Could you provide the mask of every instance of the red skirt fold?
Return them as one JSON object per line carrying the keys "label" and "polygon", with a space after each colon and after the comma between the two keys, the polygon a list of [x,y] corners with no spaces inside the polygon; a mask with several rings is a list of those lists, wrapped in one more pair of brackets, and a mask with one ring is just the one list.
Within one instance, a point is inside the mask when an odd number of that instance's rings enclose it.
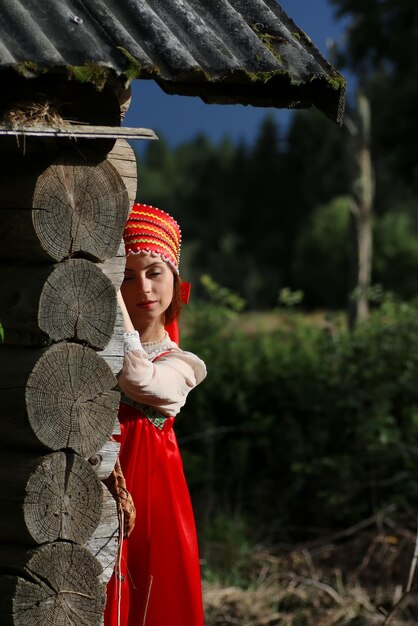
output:
{"label": "red skirt fold", "polygon": [[174,418],[168,418],[161,430],[156,427],[136,408],[121,403],[119,415],[121,426],[121,437],[120,461],[127,485],[135,503],[137,515],[135,527],[129,539],[123,541],[121,570],[122,580],[121,584],[120,625],[118,621],[118,583],[114,574],[108,584],[104,626],[203,626],[203,615],[199,559],[194,517],[188,489],[183,471],[183,466],[173,428]]}

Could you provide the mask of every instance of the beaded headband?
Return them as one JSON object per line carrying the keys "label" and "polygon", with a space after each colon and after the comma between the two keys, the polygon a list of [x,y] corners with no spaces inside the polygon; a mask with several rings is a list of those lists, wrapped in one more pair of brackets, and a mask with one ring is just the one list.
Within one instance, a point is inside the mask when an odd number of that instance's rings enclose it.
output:
{"label": "beaded headband", "polygon": [[123,237],[124,238],[126,254],[144,254],[157,255],[170,265],[177,274],[179,273],[179,262],[181,242],[181,234],[179,225],[169,214],[155,207],[138,203],[134,203],[125,226]]}

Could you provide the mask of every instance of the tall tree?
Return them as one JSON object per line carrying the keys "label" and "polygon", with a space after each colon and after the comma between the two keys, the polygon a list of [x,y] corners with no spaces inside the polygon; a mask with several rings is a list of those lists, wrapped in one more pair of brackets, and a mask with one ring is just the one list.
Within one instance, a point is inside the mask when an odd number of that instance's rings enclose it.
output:
{"label": "tall tree", "polygon": [[418,59],[416,53],[418,42],[418,5],[415,0],[341,0],[329,0],[337,9],[337,16],[351,16],[351,22],[347,31],[345,48],[340,51],[340,60],[344,66],[351,68],[360,76],[361,85],[370,100],[373,113],[372,149],[376,175],[376,208],[382,213],[401,197],[407,199],[411,194],[418,195],[418,141],[418,119],[416,112],[418,105],[418,84],[415,78],[418,71]]}
{"label": "tall tree", "polygon": [[347,125],[351,135],[349,159],[352,163],[351,214],[351,248],[351,287],[349,296],[348,315],[349,326],[353,328],[358,321],[363,321],[368,317],[369,311],[368,301],[369,297],[368,293],[371,283],[372,257],[372,230],[374,186],[370,148],[370,105],[368,99],[360,90],[357,95],[357,110],[356,121],[347,120]]}

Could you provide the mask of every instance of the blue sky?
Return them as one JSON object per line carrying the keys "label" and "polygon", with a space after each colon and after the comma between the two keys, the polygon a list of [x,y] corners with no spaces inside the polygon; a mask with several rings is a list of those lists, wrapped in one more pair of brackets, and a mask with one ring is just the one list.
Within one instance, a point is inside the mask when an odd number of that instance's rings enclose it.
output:
{"label": "blue sky", "polygon": [[[124,126],[151,128],[163,136],[173,146],[191,139],[199,132],[204,132],[216,143],[228,134],[234,142],[242,139],[251,144],[257,134],[260,122],[271,111],[278,121],[280,127],[287,127],[291,112],[281,109],[269,109],[238,105],[222,105],[206,104],[196,97],[173,96],[165,94],[154,81],[137,80],[132,83],[132,101],[124,122]],[[309,35],[324,57],[328,58],[327,41],[331,39],[338,40],[341,36],[344,29],[342,23],[334,18],[334,8],[329,5],[328,0],[280,0],[279,3],[289,16]],[[134,147],[140,148],[138,141]]]}

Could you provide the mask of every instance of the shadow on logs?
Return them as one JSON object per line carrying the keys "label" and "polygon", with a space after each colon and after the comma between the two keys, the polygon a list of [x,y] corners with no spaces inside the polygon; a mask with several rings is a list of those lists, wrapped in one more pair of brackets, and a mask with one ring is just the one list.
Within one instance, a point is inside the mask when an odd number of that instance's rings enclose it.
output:
{"label": "shadow on logs", "polygon": [[98,578],[101,574],[101,566],[87,548],[64,542],[49,543],[31,551],[24,551],[15,546],[0,545],[0,622],[2,626],[43,626],[50,625],[60,626],[77,625],[100,626],[105,605],[105,588]]}
{"label": "shadow on logs", "polygon": [[71,452],[57,452],[41,457],[35,457],[22,454],[1,454],[0,459],[0,508],[8,514],[0,516],[0,542],[17,543],[21,545],[40,544],[61,540],[76,542],[82,544],[91,539],[99,526],[102,510],[102,485],[94,470],[86,460]]}
{"label": "shadow on logs", "polygon": [[116,502],[104,484],[102,484],[102,513],[99,525],[91,538],[85,545],[85,546],[94,556],[99,562],[102,568],[102,572],[99,577],[100,581],[105,585],[111,577],[116,560],[119,538],[119,528]]}
{"label": "shadow on logs", "polygon": [[0,260],[11,263],[32,263],[50,261],[61,261],[69,258],[80,257],[101,261],[117,255],[130,205],[128,193],[121,176],[108,160],[93,163],[63,156],[51,164],[41,164],[26,160],[21,166],[8,164],[2,167],[0,183],[0,235],[2,242]]}
{"label": "shadow on logs", "polygon": [[[92,141],[71,136],[71,123],[88,124],[94,126],[120,126],[121,112],[120,98],[128,98],[126,90],[109,75],[99,89],[94,83],[68,79],[69,76],[60,72],[49,71],[41,76],[33,77],[29,80],[26,76],[21,76],[15,71],[4,70],[3,75],[3,82],[0,94],[0,119],[11,127],[18,126],[39,126],[55,128],[68,128],[70,137],[66,138],[54,138],[3,136],[0,145],[0,153],[23,155],[37,156],[56,154],[64,149],[73,151],[75,154],[91,150]],[[103,157],[111,150],[115,143],[115,139],[94,139],[94,151]]]}
{"label": "shadow on logs", "polygon": [[74,259],[52,266],[17,267],[2,266],[3,288],[0,294],[0,319],[4,329],[4,345],[49,345],[52,341],[73,340],[84,343],[96,349],[103,349],[109,342],[112,336],[116,317],[116,295],[111,281],[95,263],[82,259]]}
{"label": "shadow on logs", "polygon": [[53,259],[60,261],[68,257],[79,256],[89,256],[97,261],[116,256],[129,210],[128,193],[120,175],[108,160],[93,165],[72,160],[66,161],[62,160],[50,165],[38,178],[33,197],[33,207],[39,209],[33,215],[34,227],[42,246]]}
{"label": "shadow on logs", "polygon": [[26,402],[29,420],[36,435],[44,443],[53,449],[71,448],[84,457],[90,456],[104,445],[113,431],[119,403],[119,393],[111,390],[115,385],[116,381],[107,364],[90,349],[77,345],[64,343],[51,347],[35,365],[26,385]]}
{"label": "shadow on logs", "polygon": [[103,447],[112,434],[116,420],[120,396],[116,388],[116,379],[106,362],[91,349],[80,345],[62,342],[46,350],[0,348],[0,403],[2,407],[2,421],[4,440],[9,446],[46,448],[50,450],[69,448],[86,458],[91,456]]}

